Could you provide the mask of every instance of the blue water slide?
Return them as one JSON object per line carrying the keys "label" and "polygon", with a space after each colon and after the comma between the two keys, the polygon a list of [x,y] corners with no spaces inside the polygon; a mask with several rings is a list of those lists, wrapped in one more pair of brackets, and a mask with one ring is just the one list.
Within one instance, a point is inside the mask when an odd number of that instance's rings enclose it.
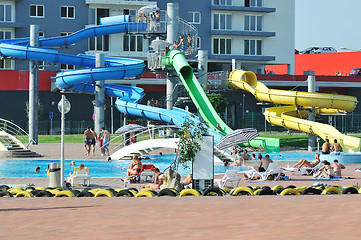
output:
{"label": "blue water slide", "polygon": [[[0,55],[7,57],[11,57],[23,59],[44,61],[56,63],[68,64],[87,67],[83,69],[59,72],[55,77],[58,88],[69,91],[84,92],[94,92],[95,88],[95,82],[110,79],[120,79],[129,78],[143,74],[145,66],[144,62],[140,60],[109,57],[105,57],[105,67],[95,67],[95,56],[80,54],[76,56],[60,53],[55,49],[50,49],[45,47],[66,46],[91,37],[112,34],[128,32],[138,32],[145,31],[146,27],[145,23],[130,23],[128,15],[114,17],[104,18],[100,19],[102,25],[83,29],[68,36],[49,38],[43,38],[39,39],[39,47],[33,47],[29,46],[29,38],[2,40],[0,42]],[[144,90],[137,87],[109,84],[105,84],[106,95],[112,97],[117,97],[116,104],[119,111],[128,114],[154,120],[158,120],[180,126],[188,117],[195,121],[200,121],[200,119],[189,112],[182,109],[176,108],[169,110],[150,106],[142,105],[138,103],[145,95]],[[222,136],[214,132],[216,142]]]}

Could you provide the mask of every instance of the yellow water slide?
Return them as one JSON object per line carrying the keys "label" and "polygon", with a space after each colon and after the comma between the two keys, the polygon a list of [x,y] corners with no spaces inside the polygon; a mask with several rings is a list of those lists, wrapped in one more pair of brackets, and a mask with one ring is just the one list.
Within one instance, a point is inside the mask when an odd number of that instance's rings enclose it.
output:
{"label": "yellow water slide", "polygon": [[273,125],[282,126],[288,129],[292,129],[307,133],[311,133],[324,139],[329,139],[331,143],[336,139],[341,143],[344,152],[359,152],[361,144],[360,138],[353,137],[342,134],[335,128],[329,125],[317,122],[306,120],[309,111],[309,107],[315,107],[316,114],[341,114],[353,111],[357,103],[357,98],[351,96],[332,94],[282,90],[269,89],[266,85],[258,81],[256,76],[253,72],[240,70],[235,70],[230,73],[228,81],[231,87],[248,91],[255,96],[257,100],[264,102],[271,102],[275,104],[288,105],[292,106],[287,106],[268,108],[264,113],[266,120]]}

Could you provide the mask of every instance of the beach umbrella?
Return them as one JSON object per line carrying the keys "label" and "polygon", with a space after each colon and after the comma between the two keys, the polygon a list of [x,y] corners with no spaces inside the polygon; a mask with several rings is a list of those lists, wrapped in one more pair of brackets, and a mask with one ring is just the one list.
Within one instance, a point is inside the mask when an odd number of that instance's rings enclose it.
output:
{"label": "beach umbrella", "polygon": [[243,143],[245,143],[251,140],[259,135],[257,130],[253,128],[248,128],[244,129],[238,129],[227,135],[222,138],[215,146],[221,150],[223,150],[229,147]]}
{"label": "beach umbrella", "polygon": [[133,131],[133,132],[137,132],[142,131],[145,129],[146,129],[146,127],[136,124],[130,124],[123,126],[116,130],[115,133],[118,134],[122,134]]}
{"label": "beach umbrella", "polygon": [[144,14],[142,15],[147,14],[148,14],[154,11],[159,11],[159,8],[157,6],[153,5],[147,5],[149,6],[144,6],[139,9],[138,12],[139,13]]}
{"label": "beach umbrella", "polygon": [[149,46],[150,47],[156,51],[161,51],[159,50],[167,49],[165,48],[172,45],[172,44],[166,41],[158,39],[160,38],[158,37],[154,40],[153,40]]}

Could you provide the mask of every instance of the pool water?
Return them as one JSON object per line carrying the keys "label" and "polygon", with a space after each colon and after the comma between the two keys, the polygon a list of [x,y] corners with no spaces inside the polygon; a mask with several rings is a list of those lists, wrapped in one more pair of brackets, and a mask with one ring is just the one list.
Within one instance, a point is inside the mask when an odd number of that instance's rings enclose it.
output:
{"label": "pool water", "polygon": [[[54,162],[60,162],[60,160],[0,160],[0,177],[48,177],[46,169],[48,168],[48,164]],[[89,168],[89,173],[91,177],[126,177],[126,169],[129,167],[130,161],[120,161],[90,160],[77,160],[75,162],[76,166],[83,164]],[[148,159],[142,161],[143,164],[153,164],[163,172],[167,168],[168,168],[175,158],[175,154],[165,154],[161,156],[155,155],[150,155]],[[270,153],[270,158],[276,161],[299,161],[301,158],[309,160],[314,159],[314,153]],[[223,174],[229,168],[235,168],[233,167],[225,167],[221,164],[215,164],[214,169],[214,174]],[[73,172],[74,166],[69,165],[71,161],[66,159],[65,164],[65,176],[69,176],[69,172]],[[191,172],[191,164],[189,164],[187,170],[180,165],[178,173],[184,176]],[[36,173],[34,171],[37,166],[40,166],[40,172]],[[238,167],[239,171],[245,170],[246,168]],[[125,171],[121,169],[125,167]]]}

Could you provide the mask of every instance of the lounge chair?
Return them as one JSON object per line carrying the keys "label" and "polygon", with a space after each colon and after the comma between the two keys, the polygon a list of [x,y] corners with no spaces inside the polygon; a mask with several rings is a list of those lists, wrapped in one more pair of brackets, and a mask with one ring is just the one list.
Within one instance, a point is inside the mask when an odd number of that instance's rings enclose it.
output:
{"label": "lounge chair", "polygon": [[[231,183],[233,188],[238,187],[239,183],[242,178],[237,176],[237,169],[228,169],[225,173],[222,179],[215,179],[214,182],[218,184],[219,188],[221,188],[225,186],[227,182],[229,182]],[[235,182],[236,184],[233,183]]]}
{"label": "lounge chair", "polygon": [[144,177],[144,181],[147,181],[148,177],[150,177],[152,181],[155,176],[155,172],[152,170],[156,167],[152,164],[143,164],[141,170],[140,174],[140,178]]}
{"label": "lounge chair", "polygon": [[305,167],[298,168],[290,167],[284,168],[285,171],[299,174],[300,175],[313,175],[317,170],[323,166],[323,165],[322,161],[315,166],[311,168]]}
{"label": "lounge chair", "polygon": [[89,175],[89,169],[90,168],[86,167],[82,169],[79,169],[79,167],[75,167],[74,170],[75,173],[74,176],[70,177],[67,177],[67,183],[68,181],[71,185],[72,186],[74,185],[74,181],[75,179],[84,180],[83,185],[89,186],[90,184],[90,179],[91,177]]}
{"label": "lounge chair", "polygon": [[279,178],[280,174],[282,173],[282,169],[279,169],[278,165],[279,164],[274,162],[269,164],[265,172],[261,172],[254,170],[255,171],[246,172],[245,174],[249,179],[253,179],[258,176],[259,176],[261,180],[267,180],[270,175],[274,175],[277,177],[274,177],[275,180]]}

